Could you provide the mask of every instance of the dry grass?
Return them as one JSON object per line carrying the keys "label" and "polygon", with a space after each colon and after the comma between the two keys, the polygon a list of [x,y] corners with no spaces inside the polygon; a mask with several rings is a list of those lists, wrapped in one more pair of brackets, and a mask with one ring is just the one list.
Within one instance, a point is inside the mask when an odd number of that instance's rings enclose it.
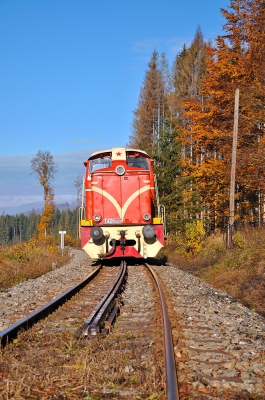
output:
{"label": "dry grass", "polygon": [[[165,399],[165,384],[163,376],[163,356],[154,351],[147,360],[143,358],[139,349],[143,350],[141,346],[135,346],[133,352],[124,351],[125,338],[114,333],[105,338],[89,338],[85,340],[77,341],[71,333],[63,332],[59,333],[55,336],[38,334],[38,328],[34,327],[31,331],[19,336],[17,341],[4,349],[0,358],[0,398],[11,398],[15,400],[28,398],[43,399],[127,399],[135,400],[139,399],[160,400]],[[136,339],[127,337],[127,341]]]}
{"label": "dry grass", "polygon": [[28,242],[23,242],[11,247],[0,248],[0,290],[3,290],[16,284],[24,281],[24,280],[36,278],[50,271],[51,271],[53,262],[57,261],[58,265],[59,266],[68,261],[70,257],[66,250],[63,256],[61,255],[61,251],[52,240],[47,240],[46,243],[42,243],[35,239],[32,239]]}
{"label": "dry grass", "polygon": [[265,227],[244,230],[236,233],[234,239],[234,248],[229,251],[226,250],[225,239],[222,235],[211,236],[206,239],[203,250],[195,256],[191,257],[189,253],[186,258],[175,243],[168,244],[164,250],[164,256],[167,256],[168,261],[182,269],[192,273],[202,278],[214,287],[226,292],[247,306],[265,316]]}
{"label": "dry grass", "polygon": [[[146,349],[146,344],[141,335],[133,335],[129,334],[125,336],[113,333],[105,337],[92,337],[85,340],[78,340],[72,330],[68,331],[68,324],[65,331],[48,329],[49,333],[45,330],[46,324],[52,328],[56,327],[56,313],[54,313],[28,331],[20,333],[14,341],[0,351],[0,399],[55,399],[59,400],[68,399],[98,399],[162,400],[166,399],[165,390],[164,361],[162,348]],[[47,246],[43,246],[34,242],[34,253],[27,243],[15,248],[6,249],[5,257],[1,256],[2,271],[6,271],[9,266],[13,268],[15,276],[20,278],[33,273],[41,271],[41,263],[47,261],[47,267],[50,271],[54,256],[58,262],[58,252]]]}
{"label": "dry grass", "polygon": [[[199,276],[215,287],[226,292],[246,305],[265,316],[265,228],[255,228],[236,232],[234,239],[234,249],[228,252],[225,245],[225,238],[221,235],[212,236],[207,238],[202,252],[192,257],[189,253],[186,257],[174,240],[167,244],[165,248],[160,252],[160,257],[185,270]],[[60,250],[53,241],[48,239],[46,243],[41,243],[34,238],[28,242],[0,249],[0,291],[25,280],[35,278],[51,271],[53,261],[57,261],[59,266],[70,259],[66,251],[62,257]]]}

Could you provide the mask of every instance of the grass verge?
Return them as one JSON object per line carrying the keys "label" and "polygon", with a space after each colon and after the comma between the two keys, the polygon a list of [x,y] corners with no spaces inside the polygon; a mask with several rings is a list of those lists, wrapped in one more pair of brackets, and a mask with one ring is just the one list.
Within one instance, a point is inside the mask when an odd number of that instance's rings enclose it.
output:
{"label": "grass verge", "polygon": [[207,238],[201,251],[196,254],[185,253],[184,249],[175,242],[168,243],[159,255],[159,257],[166,257],[168,261],[176,266],[201,278],[214,287],[227,293],[261,315],[265,316],[265,227],[251,228],[236,232],[234,236],[234,246],[232,250],[227,251],[224,236],[220,235],[215,235]]}
{"label": "grass verge", "polygon": [[22,282],[26,280],[36,278],[52,270],[52,263],[57,261],[57,267],[62,265],[70,259],[68,252],[64,250],[64,255],[61,254],[61,250],[57,247],[55,242],[49,238],[45,242],[41,242],[33,238],[26,242],[20,243],[14,246],[6,247],[0,249],[0,290],[4,290],[14,285]]}

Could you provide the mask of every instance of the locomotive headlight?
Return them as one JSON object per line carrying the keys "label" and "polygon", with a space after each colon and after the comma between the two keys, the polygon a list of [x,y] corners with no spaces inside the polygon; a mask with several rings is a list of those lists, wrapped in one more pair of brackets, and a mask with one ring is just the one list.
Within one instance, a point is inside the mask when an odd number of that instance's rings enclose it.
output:
{"label": "locomotive headlight", "polygon": [[154,237],[155,235],[155,228],[151,225],[145,225],[142,230],[143,236],[148,239],[150,239]]}
{"label": "locomotive headlight", "polygon": [[100,222],[101,220],[101,215],[99,214],[95,214],[93,217],[94,222]]}
{"label": "locomotive headlight", "polygon": [[100,240],[103,236],[103,231],[101,227],[93,227],[90,232],[91,236],[94,240]]}
{"label": "locomotive headlight", "polygon": [[142,217],[144,221],[148,221],[151,220],[151,215],[148,213],[144,213]]}
{"label": "locomotive headlight", "polygon": [[115,170],[115,172],[118,173],[116,174],[120,176],[124,174],[125,173],[125,169],[124,166],[120,165],[121,166],[117,166]]}

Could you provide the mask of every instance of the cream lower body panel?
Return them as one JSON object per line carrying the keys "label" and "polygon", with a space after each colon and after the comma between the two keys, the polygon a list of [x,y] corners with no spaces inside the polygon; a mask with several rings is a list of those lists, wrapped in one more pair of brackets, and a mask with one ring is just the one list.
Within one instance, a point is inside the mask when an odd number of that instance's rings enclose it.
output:
{"label": "cream lower body panel", "polygon": [[[152,239],[145,239],[142,233],[142,229],[144,225],[140,226],[137,226],[126,226],[116,227],[109,226],[105,227],[101,227],[103,231],[104,236],[100,242],[99,240],[97,244],[91,237],[88,241],[83,248],[89,256],[93,259],[104,258],[104,254],[106,254],[107,248],[106,250],[105,236],[108,235],[109,236],[108,243],[113,239],[120,240],[121,236],[120,232],[121,230],[125,231],[125,238],[128,240],[135,240],[135,245],[131,246],[126,246],[126,248],[124,256],[132,257],[140,254],[140,256],[144,258],[151,257],[155,257],[159,251],[164,245],[155,237]],[[138,241],[137,234],[140,234],[140,253],[138,253]],[[119,245],[117,248],[117,254],[112,257],[122,257],[122,254],[118,250]],[[130,248],[133,248],[135,254],[125,254],[131,252]],[[113,248],[109,245],[108,252]]]}

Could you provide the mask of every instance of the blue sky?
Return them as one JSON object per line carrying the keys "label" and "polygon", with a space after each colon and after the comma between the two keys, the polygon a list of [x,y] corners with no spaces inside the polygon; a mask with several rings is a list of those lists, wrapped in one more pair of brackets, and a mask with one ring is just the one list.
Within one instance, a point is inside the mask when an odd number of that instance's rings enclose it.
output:
{"label": "blue sky", "polygon": [[129,139],[133,118],[133,111],[137,106],[140,89],[153,49],[166,54],[170,65],[184,43],[189,45],[199,24],[205,39],[213,39],[222,32],[223,18],[219,8],[228,8],[230,0],[188,0],[184,1],[170,0],[101,0],[97,1],[85,0],[0,0],[0,149],[0,208],[34,202],[42,199],[42,189],[30,169],[30,161],[39,150],[49,150],[58,164],[58,171],[53,184],[57,202],[72,201],[77,197],[74,182],[79,174],[84,172],[83,162],[97,149],[125,146]]}

